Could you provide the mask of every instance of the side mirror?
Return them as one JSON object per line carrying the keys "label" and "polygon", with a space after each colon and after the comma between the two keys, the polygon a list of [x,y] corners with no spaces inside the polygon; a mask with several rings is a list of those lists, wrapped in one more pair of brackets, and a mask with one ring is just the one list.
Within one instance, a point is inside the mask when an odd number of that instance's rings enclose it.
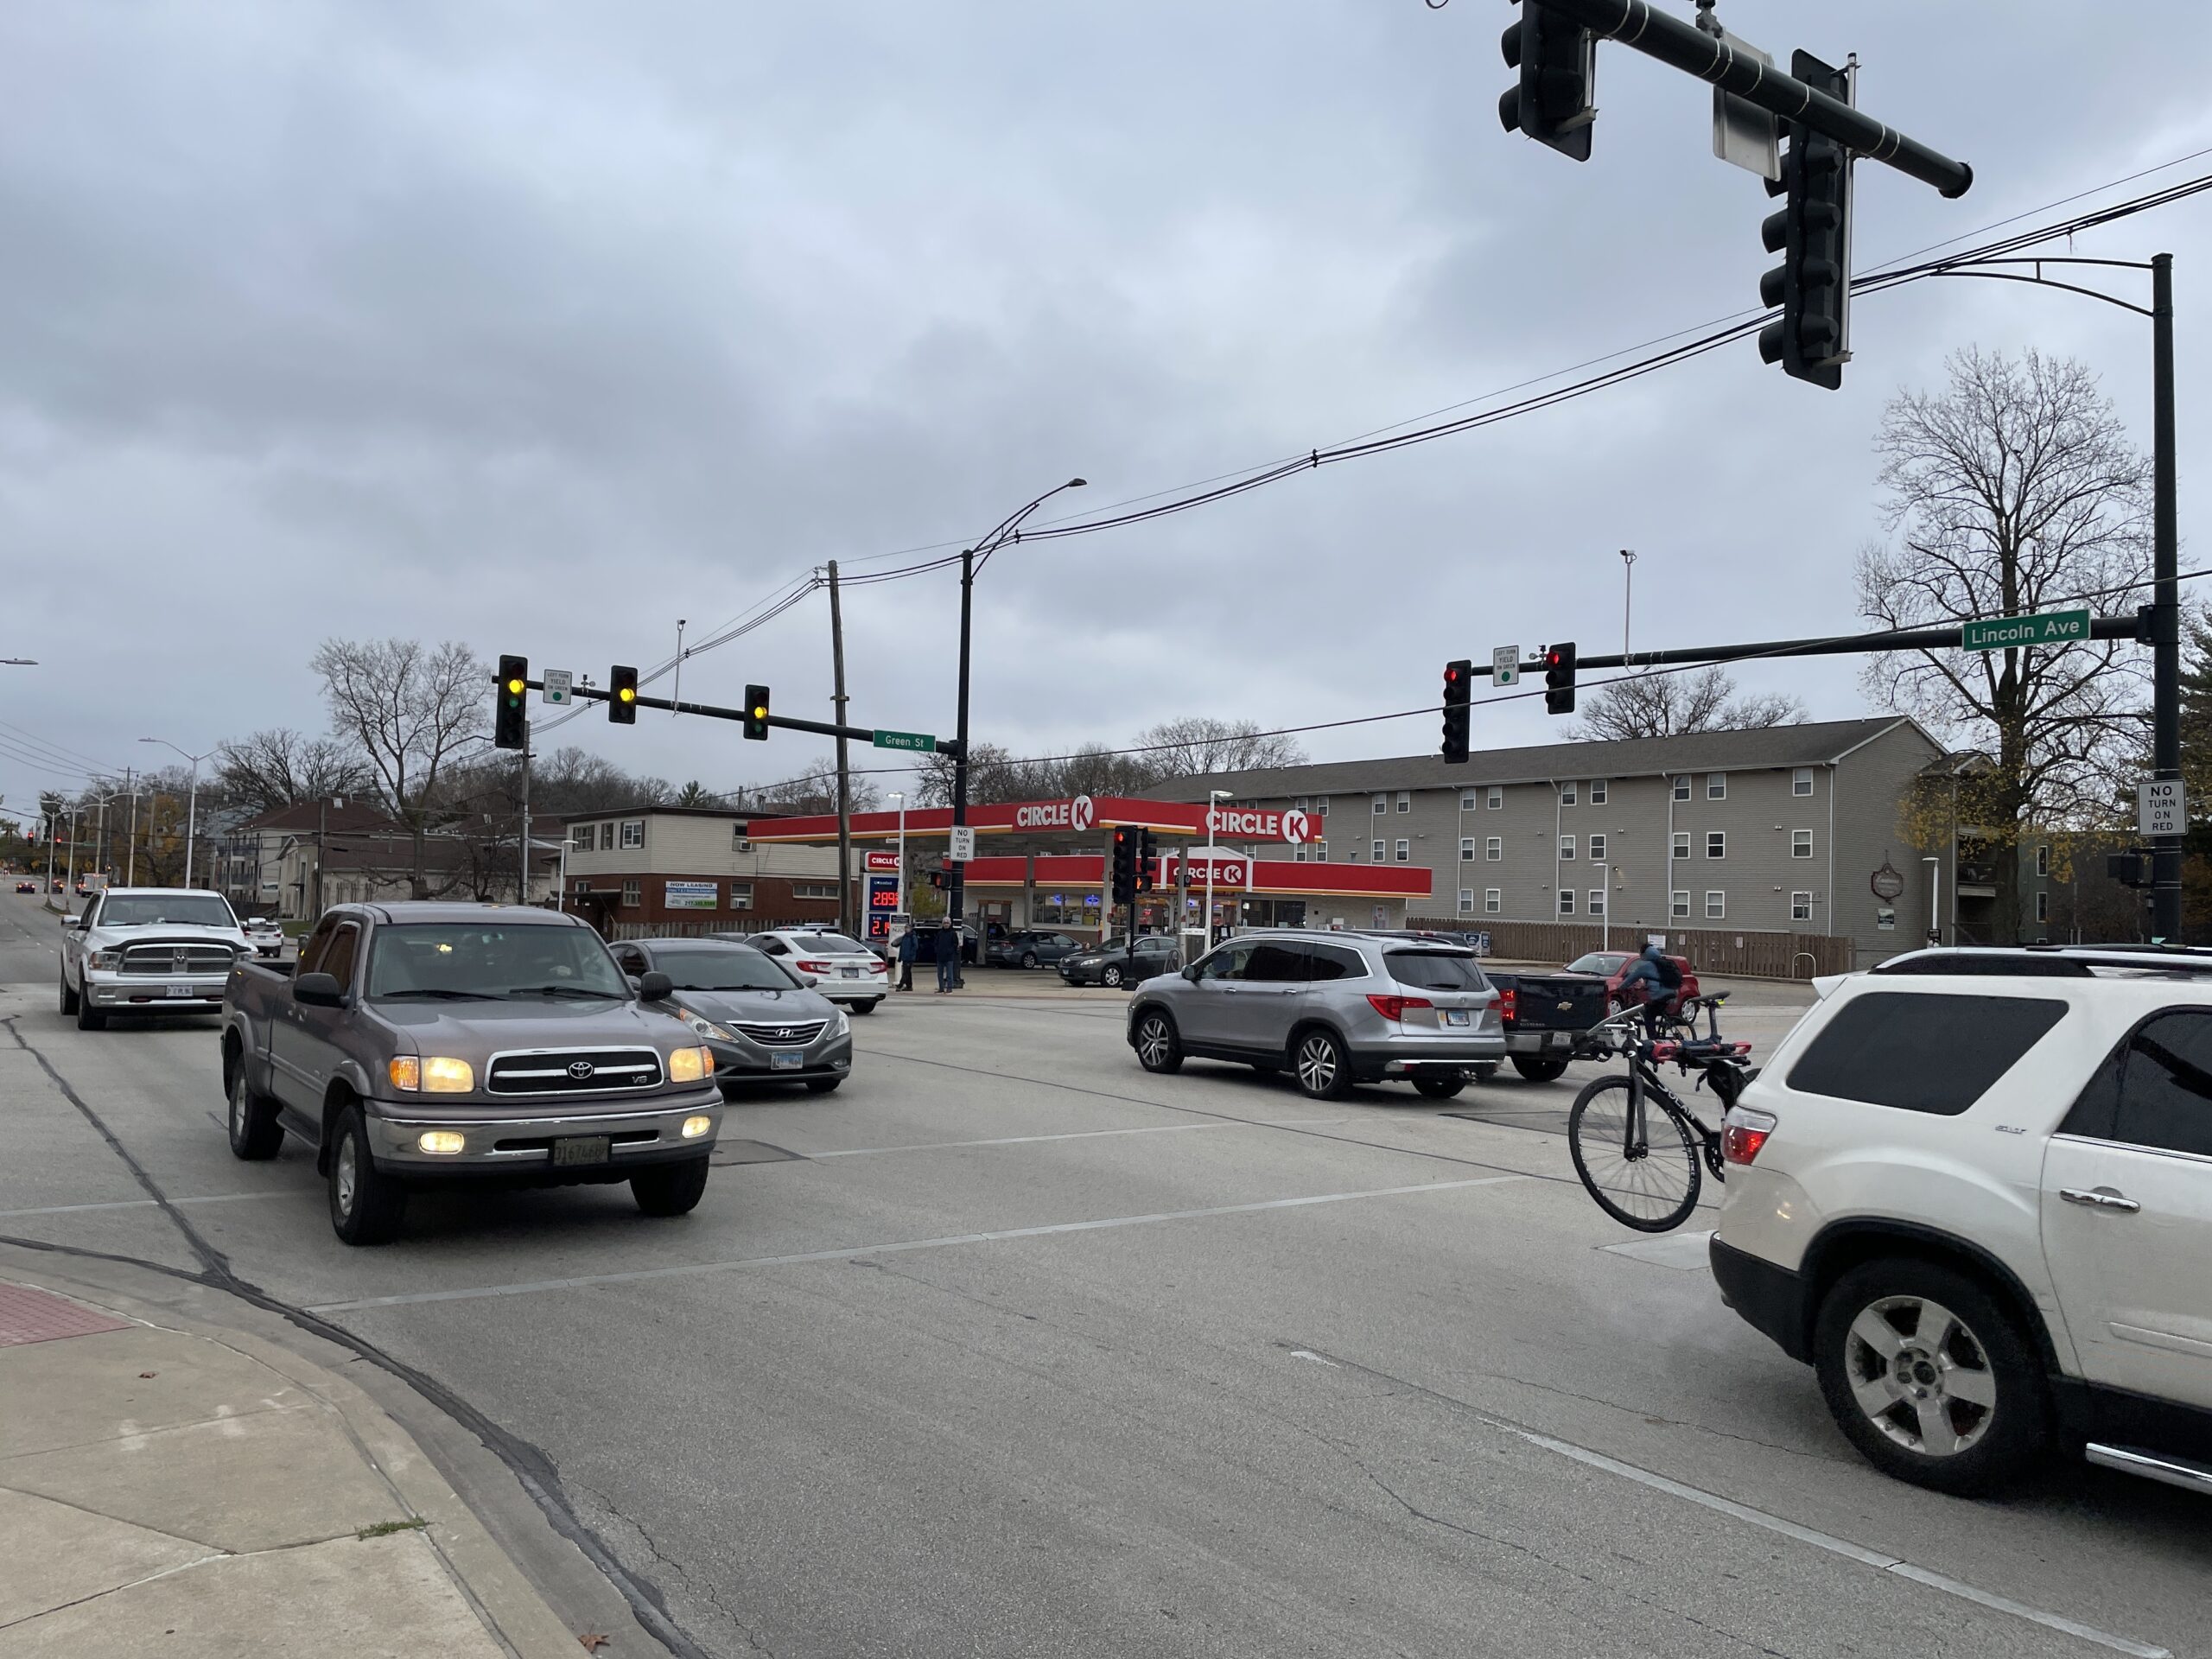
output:
{"label": "side mirror", "polygon": [[343,993],[334,976],[323,972],[311,972],[296,977],[293,985],[294,999],[296,1003],[319,1007],[338,1007],[343,1005]]}
{"label": "side mirror", "polygon": [[1194,963],[1179,969],[1182,977],[1194,983],[1198,982],[1199,976],[1199,964]]}
{"label": "side mirror", "polygon": [[650,969],[638,979],[639,995],[644,1001],[653,1002],[666,1001],[672,995],[673,988],[672,980],[666,972]]}
{"label": "side mirror", "polygon": [[79,926],[82,918],[78,915],[65,915],[61,920],[60,925],[66,931],[74,930]]}

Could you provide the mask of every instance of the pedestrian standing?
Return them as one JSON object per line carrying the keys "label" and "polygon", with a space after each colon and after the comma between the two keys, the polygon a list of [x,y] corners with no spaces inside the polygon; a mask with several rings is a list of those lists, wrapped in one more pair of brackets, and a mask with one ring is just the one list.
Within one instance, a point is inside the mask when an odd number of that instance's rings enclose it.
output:
{"label": "pedestrian standing", "polygon": [[909,920],[895,947],[900,970],[896,989],[910,993],[912,989],[912,973],[918,946],[918,934],[912,923]]}
{"label": "pedestrian standing", "polygon": [[957,928],[948,920],[937,931],[934,953],[940,994],[951,992],[957,982],[961,937]]}

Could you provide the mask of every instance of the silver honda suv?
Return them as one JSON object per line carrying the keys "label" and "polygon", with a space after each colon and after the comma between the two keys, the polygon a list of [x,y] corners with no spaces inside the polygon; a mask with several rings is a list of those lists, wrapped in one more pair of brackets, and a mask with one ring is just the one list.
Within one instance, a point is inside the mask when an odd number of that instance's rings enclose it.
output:
{"label": "silver honda suv", "polygon": [[1443,944],[1351,932],[1279,930],[1242,934],[1179,972],[1146,982],[1130,1004],[1127,1037],[1147,1071],[1173,1073],[1188,1056],[1247,1063],[1265,1072],[1292,1069],[1301,1091],[1316,1098],[1338,1098],[1358,1082],[1409,1079],[1424,1096],[1445,1099],[1459,1092],[1471,1071],[1487,1075],[1506,1052],[1499,1001],[1472,951]]}

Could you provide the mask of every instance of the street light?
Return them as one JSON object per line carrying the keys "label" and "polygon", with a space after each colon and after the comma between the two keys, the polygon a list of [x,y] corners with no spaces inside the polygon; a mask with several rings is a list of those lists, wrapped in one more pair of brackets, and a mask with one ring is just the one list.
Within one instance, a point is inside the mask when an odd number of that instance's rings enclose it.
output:
{"label": "street light", "polygon": [[218,751],[212,750],[195,756],[165,739],[141,737],[138,741],[169,747],[191,762],[191,784],[188,801],[187,846],[184,862],[184,886],[191,887],[196,833],[196,786],[198,765]]}
{"label": "street light", "polygon": [[895,911],[903,916],[906,911],[906,796],[904,791],[891,791],[892,798],[898,802],[898,842]]}
{"label": "street light", "polygon": [[1215,867],[1215,836],[1217,822],[1216,802],[1234,798],[1234,791],[1218,789],[1209,789],[1206,818],[1208,834],[1205,912],[1205,948],[1210,950],[1214,943]]}
{"label": "street light", "polygon": [[[1021,523],[1051,497],[1065,490],[1085,486],[1086,480],[1077,476],[1039,496],[1002,521],[971,548],[963,548],[961,557],[961,609],[957,729],[957,751],[955,760],[952,820],[954,826],[965,826],[967,819],[969,765],[969,725],[972,594],[974,577],[992,554],[1014,537]],[[950,922],[956,929],[964,918],[964,862],[955,865],[949,896]]]}

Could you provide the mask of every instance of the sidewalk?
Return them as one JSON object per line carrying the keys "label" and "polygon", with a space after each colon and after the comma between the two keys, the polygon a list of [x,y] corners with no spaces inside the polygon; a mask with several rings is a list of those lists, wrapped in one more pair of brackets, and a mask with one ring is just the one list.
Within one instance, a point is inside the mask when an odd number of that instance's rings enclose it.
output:
{"label": "sidewalk", "polygon": [[[221,1329],[77,1279],[87,1264],[9,1249],[0,1269],[0,1642],[11,1659],[318,1656],[543,1659],[588,1650],[547,1604],[402,1426],[352,1382],[258,1335]],[[658,1650],[635,1623],[601,1624],[611,1655]]]}

